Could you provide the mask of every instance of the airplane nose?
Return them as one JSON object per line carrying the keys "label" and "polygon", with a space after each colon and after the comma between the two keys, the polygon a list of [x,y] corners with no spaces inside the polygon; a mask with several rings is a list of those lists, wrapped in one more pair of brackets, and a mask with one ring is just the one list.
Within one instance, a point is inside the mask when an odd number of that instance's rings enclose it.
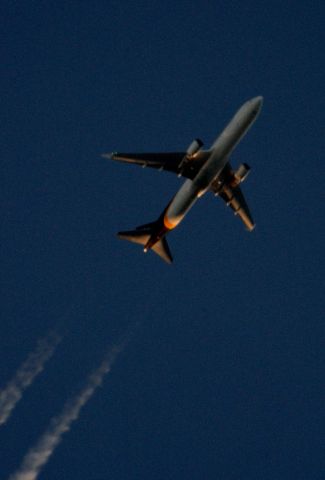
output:
{"label": "airplane nose", "polygon": [[253,108],[253,113],[256,114],[261,110],[263,103],[263,97],[261,96],[256,96],[258,97],[254,97],[251,101],[251,104]]}
{"label": "airplane nose", "polygon": [[252,101],[257,108],[261,108],[263,103],[263,98],[262,96],[258,96],[254,98],[253,97]]}

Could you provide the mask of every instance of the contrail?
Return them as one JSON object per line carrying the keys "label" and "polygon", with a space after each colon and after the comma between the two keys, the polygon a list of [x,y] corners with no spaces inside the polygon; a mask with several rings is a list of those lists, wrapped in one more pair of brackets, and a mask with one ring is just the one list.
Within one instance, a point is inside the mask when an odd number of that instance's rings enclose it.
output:
{"label": "contrail", "polygon": [[0,425],[4,425],[10,416],[12,411],[21,398],[25,389],[32,384],[35,378],[43,369],[46,362],[53,354],[57,345],[61,339],[55,332],[51,332],[44,338],[39,340],[36,349],[32,352],[18,369],[14,377],[13,378],[0,393]]}
{"label": "contrail", "polygon": [[79,394],[67,402],[59,416],[52,418],[48,428],[38,441],[35,446],[30,449],[25,456],[19,469],[9,477],[9,480],[35,480],[38,476],[43,466],[45,466],[57,446],[60,442],[63,434],[70,430],[72,422],[78,419],[81,409],[88,401],[92,396],[97,388],[101,385],[104,377],[110,370],[118,354],[122,351],[126,344],[127,340],[120,344],[112,347],[98,368],[89,376],[85,387],[81,390]]}

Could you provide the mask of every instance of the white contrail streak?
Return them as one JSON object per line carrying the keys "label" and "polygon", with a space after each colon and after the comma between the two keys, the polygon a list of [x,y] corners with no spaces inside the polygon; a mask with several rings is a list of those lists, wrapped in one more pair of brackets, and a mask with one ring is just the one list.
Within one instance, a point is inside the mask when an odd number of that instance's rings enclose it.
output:
{"label": "white contrail streak", "polygon": [[38,476],[42,468],[48,461],[50,457],[61,440],[63,434],[70,430],[72,422],[78,419],[80,412],[82,408],[92,396],[97,388],[102,382],[104,377],[110,370],[114,361],[119,353],[124,347],[126,342],[120,344],[112,347],[99,367],[89,376],[85,387],[81,390],[79,394],[67,402],[59,416],[52,418],[50,425],[43,435],[39,439],[35,446],[28,451],[19,469],[9,477],[9,480],[35,480]]}
{"label": "white contrail streak", "polygon": [[35,378],[44,368],[45,363],[53,354],[57,345],[61,339],[56,333],[52,332],[38,342],[36,349],[32,352],[18,369],[15,375],[0,393],[0,425],[5,424],[14,408],[21,398],[25,389],[32,384]]}

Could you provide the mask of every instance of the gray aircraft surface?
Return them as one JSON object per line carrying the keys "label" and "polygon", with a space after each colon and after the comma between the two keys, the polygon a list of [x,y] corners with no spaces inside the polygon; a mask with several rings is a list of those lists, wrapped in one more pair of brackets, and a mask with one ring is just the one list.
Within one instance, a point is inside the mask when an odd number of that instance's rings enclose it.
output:
{"label": "gray aircraft surface", "polygon": [[251,168],[245,163],[241,164],[237,170],[233,170],[229,162],[230,154],[255,121],[262,107],[264,97],[258,96],[244,103],[220,135],[214,142],[209,150],[202,150],[203,143],[198,138],[191,143],[186,152],[158,153],[119,153],[103,154],[104,157],[119,161],[173,172],[187,179],[156,221],[138,227],[134,230],[121,232],[118,233],[119,238],[143,245],[144,253],[151,249],[168,263],[172,263],[172,257],[165,236],[180,223],[193,205],[202,195],[209,191],[222,198],[233,210],[235,215],[239,216],[249,231],[253,230],[255,225],[239,185],[245,180]]}

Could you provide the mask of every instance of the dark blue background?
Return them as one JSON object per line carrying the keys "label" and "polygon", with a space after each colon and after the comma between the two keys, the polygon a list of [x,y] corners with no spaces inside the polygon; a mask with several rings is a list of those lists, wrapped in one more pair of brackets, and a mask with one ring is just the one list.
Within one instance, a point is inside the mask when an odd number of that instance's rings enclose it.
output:
{"label": "dark blue background", "polygon": [[[4,386],[35,345],[36,340],[56,324],[68,333],[44,372],[29,389],[0,434],[1,478],[7,478],[70,396],[78,391],[88,374],[99,364],[107,347],[129,326],[140,321],[135,337],[61,444],[39,478],[103,480],[128,479],[322,479],[325,471],[321,423],[323,405],[324,357],[323,303],[322,299],[324,222],[322,205],[324,148],[324,9],[319,2],[222,2],[184,1],[1,2],[1,115],[2,213],[1,254],[2,274],[1,369],[0,384]],[[110,162],[100,157],[101,152],[184,150],[196,136],[209,145],[244,101],[256,95],[264,95],[262,115],[233,155],[233,163],[248,162],[253,170],[243,189],[257,225],[252,235],[215,197],[206,194],[168,240],[176,262],[170,267],[153,254],[143,255],[139,247],[117,240],[115,233],[156,219],[181,184],[176,176]]]}

